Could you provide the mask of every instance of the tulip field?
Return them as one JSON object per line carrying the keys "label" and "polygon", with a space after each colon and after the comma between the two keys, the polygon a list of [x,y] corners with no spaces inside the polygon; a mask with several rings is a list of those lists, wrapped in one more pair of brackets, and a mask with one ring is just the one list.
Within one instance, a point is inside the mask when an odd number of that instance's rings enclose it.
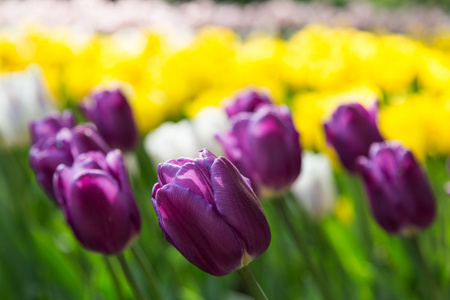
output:
{"label": "tulip field", "polygon": [[404,32],[313,23],[280,31],[255,29],[240,30],[230,27],[209,25],[177,31],[135,26],[109,32],[34,23],[0,27],[0,299],[123,300],[127,299],[238,300],[254,299],[293,300],[397,300],[450,299],[450,78],[450,26]]}

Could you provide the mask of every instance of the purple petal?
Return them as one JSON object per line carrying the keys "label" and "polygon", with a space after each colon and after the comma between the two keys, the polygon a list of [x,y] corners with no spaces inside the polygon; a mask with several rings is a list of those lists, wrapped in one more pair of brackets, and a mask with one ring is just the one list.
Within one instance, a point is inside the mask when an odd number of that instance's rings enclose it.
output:
{"label": "purple petal", "polygon": [[109,173],[116,179],[119,184],[121,190],[124,195],[127,195],[126,199],[128,200],[127,203],[130,213],[130,220],[137,234],[140,230],[141,225],[140,214],[138,208],[135,201],[125,164],[124,159],[122,153],[118,148],[109,152],[106,156],[106,162],[108,166]]}
{"label": "purple petal", "polygon": [[125,165],[124,159],[122,153],[118,148],[107,153],[105,158],[109,173],[115,178],[120,185],[121,190],[125,191],[131,195],[132,194],[131,190],[131,186],[128,178],[128,174]]}
{"label": "purple petal", "polygon": [[32,144],[50,137],[54,137],[58,132],[61,128],[67,128],[72,129],[75,125],[75,121],[73,113],[69,110],[65,110],[62,115],[58,112],[53,113],[41,119],[30,122],[30,129]]}
{"label": "purple petal", "polygon": [[119,189],[119,187],[115,180],[107,173],[98,171],[93,171],[81,175],[72,182],[70,188],[66,205],[68,213],[70,217],[70,224],[76,237],[88,249],[105,254],[115,254],[119,253],[127,246],[131,236],[136,233],[129,220],[129,211],[126,199]]}
{"label": "purple petal", "polygon": [[186,188],[168,184],[158,190],[156,194],[156,199],[152,200],[159,219],[159,223],[167,240],[175,246],[185,258],[202,270],[216,276],[222,276],[230,273],[242,266],[241,260],[243,255],[242,247],[236,238],[234,232],[214,208],[201,197],[192,193]]}
{"label": "purple petal", "polygon": [[85,152],[94,151],[98,151],[102,152],[106,154],[110,149],[107,143],[103,140],[95,129],[90,126],[84,125],[78,125],[73,129],[72,152],[74,157],[76,157],[80,154]]}
{"label": "purple petal", "polygon": [[158,164],[158,180],[161,185],[169,184],[170,183],[174,183],[176,175],[181,168],[181,166],[176,164],[168,163]]}
{"label": "purple petal", "polygon": [[92,95],[93,104],[84,106],[84,110],[89,118],[96,124],[98,130],[111,147],[116,148],[120,148],[126,150],[132,150],[136,144],[138,139],[138,131],[130,105],[122,92],[118,89],[111,91],[103,91]]}
{"label": "purple petal", "polygon": [[287,124],[274,113],[269,112],[255,118],[252,122],[249,130],[251,134],[248,139],[251,146],[252,159],[255,163],[253,167],[256,172],[259,176],[258,180],[262,182],[263,186],[267,187],[275,191],[281,192],[288,188],[295,180],[300,173],[301,167],[301,150],[298,132],[295,129],[292,124]]}
{"label": "purple petal", "polygon": [[199,152],[199,154],[204,163],[208,169],[209,171],[213,163],[217,158],[212,152],[207,149],[201,149]]}
{"label": "purple petal", "polygon": [[53,178],[53,184],[55,197],[62,209],[66,212],[67,204],[67,199],[66,197],[69,193],[69,189],[73,175],[73,170],[69,167],[64,165],[60,165],[54,173]]}
{"label": "purple petal", "polygon": [[356,159],[360,156],[367,156],[372,143],[378,142],[382,142],[383,138],[379,132],[376,121],[364,107],[358,103],[353,103],[339,106],[332,116],[331,120],[324,124],[325,132],[328,144],[334,147],[343,165],[351,172],[356,172]]}
{"label": "purple petal", "polygon": [[35,173],[37,181],[50,197],[55,198],[53,187],[53,174],[58,166],[58,165],[62,164],[70,166],[74,162],[70,150],[70,146],[67,142],[59,140],[54,137],[50,137],[42,143],[35,144],[30,149],[29,158],[30,166]]}
{"label": "purple petal", "polygon": [[229,132],[225,133],[221,133],[216,135],[216,139],[219,143],[223,149],[227,157],[233,161],[235,163],[236,163],[241,160],[241,159],[243,155],[241,150],[240,150],[238,141],[233,133],[234,132]]}
{"label": "purple petal", "polygon": [[206,165],[201,161],[197,162],[186,164],[180,169],[175,178],[174,184],[190,189],[189,190],[193,193],[205,199],[209,203],[214,206],[214,197],[211,185],[210,173]]}
{"label": "purple petal", "polygon": [[253,259],[259,256],[266,251],[269,246],[271,238],[270,229],[264,211],[258,199],[253,191],[233,164],[227,159],[223,157],[219,157],[212,166],[211,176],[215,199],[217,209],[225,220],[242,240],[245,245],[245,250]]}
{"label": "purple petal", "polygon": [[238,114],[244,112],[255,112],[260,106],[265,105],[269,105],[273,104],[272,100],[264,93],[257,92],[253,90],[246,90],[238,95],[235,100],[235,101],[225,106],[225,111],[229,117],[233,117]]}

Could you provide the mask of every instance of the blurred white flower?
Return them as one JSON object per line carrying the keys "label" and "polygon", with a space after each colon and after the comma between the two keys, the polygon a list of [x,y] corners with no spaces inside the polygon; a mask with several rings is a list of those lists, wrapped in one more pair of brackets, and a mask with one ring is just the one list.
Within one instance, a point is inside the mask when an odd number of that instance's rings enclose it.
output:
{"label": "blurred white flower", "polygon": [[36,65],[30,65],[26,70],[18,72],[8,73],[0,75],[0,144],[10,146],[17,146],[24,145],[29,142],[29,124],[33,119],[42,117],[50,111],[56,109],[50,95],[44,83],[41,69]]}
{"label": "blurred white flower", "polygon": [[144,146],[148,154],[157,165],[170,159],[176,159],[182,157],[192,158],[198,156],[198,151],[205,147],[219,157],[223,152],[218,142],[214,139],[217,132],[225,130],[228,122],[225,112],[221,108],[217,107],[207,106],[202,109],[196,114],[192,120],[185,119],[176,123],[172,122],[165,122],[145,137]]}
{"label": "blurred white flower", "polygon": [[337,192],[333,175],[331,163],[327,156],[323,154],[316,154],[308,151],[304,151],[302,157],[302,169],[299,177],[294,183],[291,188],[291,190],[294,195],[299,201],[308,214],[315,219],[319,219],[324,217],[331,212],[334,208],[337,196]]}
{"label": "blurred white flower", "polygon": [[165,162],[170,159],[176,159],[182,157],[194,157],[198,156],[198,143],[191,122],[188,120],[183,120],[176,123],[172,122],[165,122],[146,136],[144,142],[144,146],[148,154],[152,159],[155,164]]}
{"label": "blurred white flower", "polygon": [[217,156],[221,156],[225,154],[221,146],[218,142],[215,137],[217,133],[227,131],[229,126],[229,121],[224,109],[222,107],[214,106],[206,106],[197,113],[192,120],[192,122],[197,139],[199,149],[205,148],[209,150]]}

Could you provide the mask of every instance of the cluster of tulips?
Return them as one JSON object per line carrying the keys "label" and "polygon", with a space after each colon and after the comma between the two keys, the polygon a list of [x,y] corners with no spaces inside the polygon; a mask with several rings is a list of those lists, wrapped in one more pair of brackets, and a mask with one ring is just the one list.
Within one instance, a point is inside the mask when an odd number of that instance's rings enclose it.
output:
{"label": "cluster of tulips", "polygon": [[[199,157],[172,157],[157,166],[157,181],[148,195],[165,238],[189,261],[203,271],[216,276],[223,276],[238,270],[248,286],[248,291],[257,299],[266,299],[263,290],[256,281],[248,266],[250,262],[262,255],[269,247],[271,240],[271,230],[261,202],[275,201],[284,217],[286,225],[305,260],[309,261],[310,251],[304,247],[299,230],[292,221],[286,199],[292,196],[291,190],[302,170],[302,150],[299,133],[295,126],[288,106],[276,104],[269,96],[261,91],[247,90],[228,102],[224,108],[228,129],[214,134],[214,138],[223,149],[225,156],[217,156],[206,148],[198,149]],[[74,114],[70,110],[49,115],[30,124],[32,144],[29,154],[29,162],[39,184],[61,209],[74,235],[86,249],[105,255],[120,255],[138,238],[141,228],[141,217],[129,180],[123,152],[132,152],[140,138],[130,105],[120,89],[94,92],[81,102],[80,110],[89,122],[76,125]],[[358,103],[342,104],[323,126],[327,141],[335,150],[344,168],[362,179],[374,218],[387,233],[403,236],[413,236],[430,225],[436,217],[436,199],[422,167],[409,149],[397,142],[384,140],[377,126],[377,104],[368,109]],[[311,263],[307,263],[324,299],[333,299]],[[146,298],[130,276],[130,283],[138,298]],[[318,185],[313,193],[327,193]]]}

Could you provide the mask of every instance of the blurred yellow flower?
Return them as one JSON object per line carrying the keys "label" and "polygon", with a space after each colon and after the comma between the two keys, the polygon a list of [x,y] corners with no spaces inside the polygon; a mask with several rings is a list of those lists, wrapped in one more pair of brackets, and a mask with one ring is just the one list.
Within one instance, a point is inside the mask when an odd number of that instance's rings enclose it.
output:
{"label": "blurred yellow flower", "polygon": [[343,49],[345,42],[345,32],[318,25],[313,25],[305,28],[294,34],[286,43],[286,53],[283,59],[283,74],[287,83],[297,89],[302,88],[315,88],[319,89],[328,88],[335,88],[344,82],[346,69],[345,55]]}
{"label": "blurred yellow flower", "polygon": [[404,35],[361,31],[353,28],[334,28],[321,25],[311,25],[297,31],[287,40],[262,32],[252,32],[244,38],[228,28],[207,26],[181,42],[174,42],[173,37],[147,29],[139,28],[122,30],[111,34],[88,33],[66,28],[46,28],[34,23],[33,25],[0,30],[0,73],[23,70],[32,63],[40,65],[53,95],[63,103],[83,99],[93,88],[118,83],[129,86],[131,100],[142,134],[147,132],[166,120],[176,120],[186,116],[191,117],[203,107],[209,105],[221,105],[225,99],[232,97],[242,89],[248,88],[267,89],[277,103],[286,103],[291,106],[304,148],[327,153],[335,161],[335,153],[326,145],[322,124],[339,104],[356,101],[368,106],[376,99],[380,99],[380,130],[387,139],[400,139],[422,159],[429,154],[450,155],[450,134],[448,130],[450,117],[450,35],[449,31],[438,31],[428,45]]}

